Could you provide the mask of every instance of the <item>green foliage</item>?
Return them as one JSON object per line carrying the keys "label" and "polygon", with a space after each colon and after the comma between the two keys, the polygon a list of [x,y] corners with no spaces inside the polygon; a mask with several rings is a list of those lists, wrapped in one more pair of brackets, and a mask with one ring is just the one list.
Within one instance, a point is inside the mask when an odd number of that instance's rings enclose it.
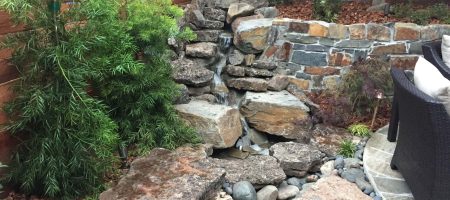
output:
{"label": "green foliage", "polygon": [[339,151],[338,153],[343,156],[349,158],[353,157],[356,151],[357,147],[355,143],[354,143],[350,140],[345,140],[341,142]]}
{"label": "green foliage", "polygon": [[338,88],[337,95],[341,97],[348,98],[352,106],[351,111],[356,111],[357,114],[362,115],[370,113],[376,105],[377,97],[380,93],[384,95],[393,93],[393,82],[389,70],[390,67],[388,63],[379,59],[366,59],[368,60],[359,61],[353,64],[348,73],[344,74]]}
{"label": "green foliage", "polygon": [[370,128],[366,125],[364,124],[352,124],[348,129],[353,135],[363,137],[370,136],[371,132]]}
{"label": "green foliage", "polygon": [[341,0],[313,0],[313,14],[315,18],[323,21],[330,22],[335,22],[341,9]]}
{"label": "green foliage", "polygon": [[118,144],[117,125],[108,115],[108,108],[98,100],[87,94],[88,80],[104,80],[103,71],[109,71],[117,74],[132,73],[143,67],[134,60],[135,47],[131,38],[117,16],[119,5],[114,0],[94,0],[84,1],[63,13],[53,13],[39,0],[1,0],[0,8],[8,11],[16,21],[25,24],[29,30],[9,37],[5,45],[15,49],[12,62],[22,74],[15,87],[16,97],[5,109],[13,120],[8,128],[11,133],[26,139],[21,143],[11,165],[11,171],[4,181],[16,186],[24,193],[42,195],[57,199],[72,199],[98,191],[103,183],[103,175],[111,169],[116,158],[113,154]]}
{"label": "green foliage", "polygon": [[101,99],[112,108],[111,116],[118,123],[120,136],[125,145],[137,144],[138,150],[142,153],[156,146],[172,149],[185,143],[193,143],[200,142],[197,134],[179,119],[172,104],[179,91],[177,85],[171,78],[172,71],[166,53],[168,48],[167,41],[170,36],[182,40],[193,39],[192,31],[179,31],[176,21],[182,14],[182,9],[172,5],[171,0],[134,0],[127,3],[127,27],[130,33],[134,36],[136,44],[143,55],[142,61],[143,67],[133,73],[123,74],[117,74],[112,71],[107,72],[104,80],[95,81]]}
{"label": "green foliage", "polygon": [[445,3],[437,3],[439,4],[434,4],[428,8],[429,10],[430,17],[437,19],[444,20],[449,18],[450,12],[448,5]]}
{"label": "green foliage", "polygon": [[431,19],[431,15],[429,10],[425,9],[423,10],[417,10],[412,13],[410,18],[411,18],[413,22],[420,25],[425,25],[429,23],[427,22]]}
{"label": "green foliage", "polygon": [[449,8],[447,4],[445,3],[440,3],[434,4],[424,9],[416,10],[413,8],[412,3],[410,0],[408,3],[404,4],[398,4],[394,6],[394,8],[393,12],[395,17],[402,18],[409,18],[415,23],[421,25],[427,25],[432,18],[442,20],[445,22],[449,19]]}
{"label": "green foliage", "polygon": [[393,8],[393,13],[395,17],[400,18],[405,18],[410,17],[413,12],[412,4],[411,3],[407,3],[405,4],[396,4]]}

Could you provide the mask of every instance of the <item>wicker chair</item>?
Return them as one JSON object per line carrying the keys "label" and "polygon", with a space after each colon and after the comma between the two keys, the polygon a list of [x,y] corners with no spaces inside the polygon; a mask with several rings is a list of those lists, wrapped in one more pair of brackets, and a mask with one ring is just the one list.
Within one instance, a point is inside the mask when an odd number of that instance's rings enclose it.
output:
{"label": "wicker chair", "polygon": [[398,124],[399,126],[398,139],[396,148],[391,163],[391,168],[399,170],[412,191],[413,195],[416,200],[446,200],[450,199],[450,117],[441,103],[417,89],[412,82],[408,80],[405,74],[402,70],[392,67],[391,72],[394,81],[395,91],[391,122],[395,123],[390,125],[388,135],[388,140],[392,142],[396,140]]}
{"label": "wicker chair", "polygon": [[424,56],[424,58],[434,65],[441,73],[442,75],[448,79],[450,79],[450,66],[448,66],[443,62],[442,58],[441,45],[441,41],[436,41],[428,43],[422,45],[422,49]]}

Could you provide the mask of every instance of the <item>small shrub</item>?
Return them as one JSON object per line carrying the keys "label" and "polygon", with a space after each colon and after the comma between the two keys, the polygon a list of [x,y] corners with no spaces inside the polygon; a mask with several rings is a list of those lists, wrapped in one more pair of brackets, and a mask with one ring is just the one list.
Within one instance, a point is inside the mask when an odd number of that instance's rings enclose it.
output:
{"label": "small shrub", "polygon": [[328,22],[333,22],[337,20],[341,7],[341,1],[339,0],[313,0],[313,11],[314,17],[320,20]]}
{"label": "small shrub", "polygon": [[412,5],[411,3],[408,3],[404,4],[396,4],[393,8],[393,15],[398,18],[408,18],[412,15],[413,11]]}
{"label": "small shrub", "polygon": [[365,115],[370,113],[374,108],[376,104],[377,98],[376,98],[379,93],[388,94],[393,94],[393,82],[389,70],[390,68],[388,63],[380,59],[369,59],[356,62],[350,69],[348,73],[344,74],[338,87],[337,96],[344,98],[348,98],[351,103],[351,110],[356,112],[357,115]]}
{"label": "small shrub", "polygon": [[353,135],[362,137],[369,136],[371,134],[371,130],[370,129],[367,125],[361,124],[352,124],[348,129]]}
{"label": "small shrub", "polygon": [[428,8],[429,10],[430,17],[442,20],[446,19],[449,17],[449,13],[450,11],[448,5],[444,3],[438,3],[433,5]]}
{"label": "small shrub", "polygon": [[418,10],[414,11],[414,12],[411,16],[412,21],[417,24],[421,25],[425,25],[428,24],[429,20],[431,19],[431,15],[429,10],[427,9],[423,9],[425,10]]}
{"label": "small shrub", "polygon": [[341,142],[340,147],[339,154],[344,156],[345,157],[349,158],[354,156],[354,154],[356,151],[356,144],[355,144],[350,140],[345,140]]}

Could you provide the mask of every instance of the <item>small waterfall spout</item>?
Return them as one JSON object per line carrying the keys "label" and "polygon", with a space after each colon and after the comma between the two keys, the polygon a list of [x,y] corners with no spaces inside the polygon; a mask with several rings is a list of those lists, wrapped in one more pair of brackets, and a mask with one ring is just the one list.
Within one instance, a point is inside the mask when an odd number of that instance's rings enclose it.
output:
{"label": "small waterfall spout", "polygon": [[220,104],[227,105],[229,104],[228,99],[228,95],[229,91],[222,79],[221,76],[223,69],[226,65],[227,61],[226,55],[231,45],[232,40],[233,36],[231,34],[227,33],[222,33],[219,37],[219,48],[220,50],[218,54],[218,61],[214,66],[214,70],[215,72],[213,82],[213,92],[216,96],[219,101]]}

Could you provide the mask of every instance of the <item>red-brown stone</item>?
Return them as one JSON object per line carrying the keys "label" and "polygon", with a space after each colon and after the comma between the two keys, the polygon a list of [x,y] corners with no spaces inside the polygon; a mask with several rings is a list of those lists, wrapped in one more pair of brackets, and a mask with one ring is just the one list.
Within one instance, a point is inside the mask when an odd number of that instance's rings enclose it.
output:
{"label": "red-brown stone", "polygon": [[312,75],[323,75],[323,76],[339,74],[339,70],[340,71],[338,68],[330,67],[307,67],[304,69],[304,73]]}

